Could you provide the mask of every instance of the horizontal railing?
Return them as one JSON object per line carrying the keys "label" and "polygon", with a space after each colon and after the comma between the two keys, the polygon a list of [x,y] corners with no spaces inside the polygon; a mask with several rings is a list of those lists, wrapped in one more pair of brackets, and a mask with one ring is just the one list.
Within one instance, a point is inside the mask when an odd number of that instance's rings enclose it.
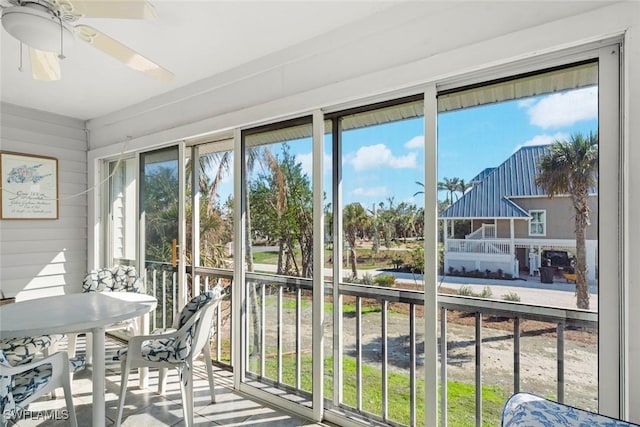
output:
{"label": "horizontal railing", "polygon": [[482,254],[510,254],[511,243],[509,239],[486,239],[482,240],[470,239],[448,239],[446,242],[446,252]]}
{"label": "horizontal railing", "polygon": [[474,231],[475,232],[470,233],[465,236],[466,239],[489,239],[496,238],[496,226],[492,224],[482,224],[482,226]]}
{"label": "horizontal railing", "polygon": [[[338,294],[354,308],[348,315],[343,311],[343,319],[349,319],[353,340],[344,340],[343,348],[330,346],[334,351],[324,357],[343,358],[345,354],[353,355],[355,369],[347,384],[343,384],[343,373],[326,372],[325,378],[333,374],[333,387],[353,387],[356,391],[346,402],[341,391],[325,397],[325,405],[330,410],[365,420],[395,425],[419,425],[423,423],[418,403],[424,394],[419,382],[423,372],[418,366],[424,355],[424,346],[420,344],[424,331],[423,324],[424,294],[420,291],[341,283]],[[246,344],[247,378],[279,389],[301,401],[310,403],[312,387],[309,383],[312,334],[309,313],[312,296],[312,281],[308,279],[247,272],[246,276],[247,300],[254,305],[247,307],[247,327]],[[447,312],[467,312],[473,319],[473,345],[475,349],[475,425],[482,425],[483,401],[482,361],[483,347],[489,340],[483,338],[483,320],[489,316],[511,319],[514,329],[501,338],[513,341],[513,392],[520,391],[522,380],[520,358],[527,354],[520,345],[522,321],[533,320],[552,324],[556,335],[555,372],[549,372],[556,384],[555,390],[546,390],[547,394],[556,393],[558,402],[565,400],[565,329],[569,327],[597,331],[597,313],[587,311],[538,306],[496,300],[440,294],[438,298],[440,330],[440,377],[442,426],[447,424],[448,392],[447,368],[449,347],[456,344],[448,334]],[[212,357],[220,364],[229,368],[233,351],[239,351],[240,344],[231,342],[231,311],[228,303],[217,315],[215,322],[216,335]],[[406,360],[401,370],[407,378],[408,418],[401,420],[395,419],[389,403],[399,391],[390,389],[390,377],[398,372],[398,366],[391,365],[390,354],[402,352]],[[168,286],[170,276],[162,270],[146,271],[159,302],[165,300],[161,313],[174,312],[175,290]],[[202,291],[222,280],[227,290],[226,300],[230,301],[232,271],[197,267],[196,271]],[[379,408],[373,411],[363,396],[373,385],[364,378],[365,369],[379,369]],[[396,321],[402,315],[402,337],[391,335],[389,324],[391,317]],[[325,306],[332,306],[333,286],[328,281],[325,285]],[[373,314],[365,314],[372,311],[380,318],[377,332],[371,329]],[[343,331],[333,331],[329,336],[344,336]],[[393,342],[404,342],[402,349],[394,348]],[[153,324],[169,322],[156,317]],[[325,319],[331,318],[331,313],[325,312]]]}
{"label": "horizontal railing", "polygon": [[[195,292],[200,293],[212,289],[219,281],[224,288],[223,299],[214,316],[212,328],[212,349],[211,353],[213,361],[218,365],[227,369],[232,369],[231,362],[233,358],[233,347],[231,329],[232,317],[231,304],[233,271],[204,267],[196,267],[195,272],[198,279],[198,284],[195,288],[192,283],[194,271],[189,266],[187,270],[188,284],[188,298],[192,297]],[[178,288],[177,273],[170,263],[147,262],[145,270],[145,281],[147,293],[155,297],[158,302],[157,309],[151,312],[150,321],[152,329],[172,327],[179,310],[178,303]]]}
{"label": "horizontal railing", "polygon": [[[418,336],[423,336],[423,329],[416,324],[424,319],[417,312],[424,307],[424,293],[418,291],[351,284],[340,284],[339,295],[353,298],[355,309],[353,316],[355,339],[348,351],[355,355],[355,396],[353,402],[336,401],[330,396],[325,396],[327,407],[369,420],[373,420],[393,425],[414,425],[423,423],[418,414],[417,401],[423,394],[417,383],[419,375],[418,363],[424,356],[423,350],[419,351]],[[255,379],[309,399],[310,389],[301,389],[301,354],[309,352],[311,330],[300,326],[302,295],[306,292],[309,296],[312,289],[311,280],[262,274],[247,273],[247,283],[254,288],[256,294],[259,337],[251,354],[255,357],[253,374]],[[448,295],[438,295],[441,333],[440,347],[441,367],[442,425],[446,425],[447,383],[447,311],[470,312],[475,319],[475,332],[476,362],[475,366],[476,420],[479,426],[482,422],[482,319],[487,316],[513,319],[513,390],[519,392],[521,383],[520,357],[524,351],[520,347],[520,325],[523,320],[535,320],[554,324],[557,338],[556,372],[554,378],[557,382],[557,399],[563,402],[565,390],[564,352],[565,344],[564,331],[567,326],[597,331],[597,313],[586,311],[537,306],[503,301]],[[389,360],[390,346],[388,320],[391,315],[397,316],[399,310],[406,318],[406,332],[408,364],[404,370],[409,380],[408,398],[410,415],[404,423],[393,420],[389,413],[389,375],[392,371]],[[376,414],[368,411],[363,403],[364,387],[372,387],[363,380],[363,370],[374,359],[381,370],[380,390],[381,408]],[[292,380],[283,380],[284,349],[282,332],[285,328],[287,310],[294,312],[295,348],[294,352],[296,369]],[[363,306],[365,302],[370,306],[373,299],[377,302],[381,322],[377,338],[380,342],[378,355],[365,354],[365,349],[371,342],[371,329],[364,335],[365,324],[369,325]],[[333,355],[327,353],[325,357],[343,357],[347,349],[336,349]],[[332,295],[332,283],[325,283],[325,296]],[[268,369],[267,361],[275,358],[275,367]],[[335,387],[343,383],[343,377],[333,381]],[[275,335],[275,339],[267,339],[267,335]],[[336,331],[338,335],[344,336],[344,331]]]}

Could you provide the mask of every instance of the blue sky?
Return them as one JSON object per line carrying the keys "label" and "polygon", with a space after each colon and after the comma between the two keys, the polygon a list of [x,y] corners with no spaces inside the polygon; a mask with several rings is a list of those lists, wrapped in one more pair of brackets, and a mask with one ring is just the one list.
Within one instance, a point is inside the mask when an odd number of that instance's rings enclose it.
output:
{"label": "blue sky", "polygon": [[[557,139],[565,139],[575,132],[597,132],[597,86],[587,88],[443,113],[438,115],[438,179],[458,177],[468,182],[485,168],[498,166],[522,146],[548,144]],[[343,134],[343,203],[360,202],[369,209],[381,202],[387,206],[392,197],[396,205],[402,201],[423,206],[422,195],[413,195],[422,189],[416,182],[424,182],[424,131],[422,118],[348,131]],[[289,142],[290,149],[310,177],[312,169],[311,138]],[[330,195],[331,156],[328,150],[324,160],[325,191]],[[225,188],[221,188],[220,194],[226,194]],[[444,199],[445,194],[440,192],[440,199]],[[326,146],[330,149],[329,135]]]}
{"label": "blue sky", "polygon": [[[597,87],[583,89],[515,101],[505,102],[438,114],[438,179],[458,177],[468,182],[485,168],[498,166],[522,146],[548,144],[557,139],[565,139],[575,132],[597,132]],[[393,197],[396,204],[403,201],[422,206],[421,195],[412,195],[421,188],[414,182],[423,182],[424,154],[423,121],[416,119],[344,133],[343,159],[344,197],[345,203],[359,201],[369,208],[373,204]]]}

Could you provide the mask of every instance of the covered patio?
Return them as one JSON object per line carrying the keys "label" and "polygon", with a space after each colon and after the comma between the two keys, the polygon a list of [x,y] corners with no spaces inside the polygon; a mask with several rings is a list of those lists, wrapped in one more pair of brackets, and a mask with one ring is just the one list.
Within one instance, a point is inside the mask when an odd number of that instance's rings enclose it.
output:
{"label": "covered patio", "polygon": [[[195,425],[230,426],[247,425],[274,426],[314,426],[321,425],[289,414],[248,396],[233,390],[232,373],[223,369],[216,369],[216,404],[210,403],[209,391],[206,372],[203,361],[199,361],[195,369],[194,386]],[[161,396],[156,393],[157,383],[157,371],[152,371],[149,380],[149,388],[142,390],[137,386],[137,376],[133,375],[127,394],[124,426],[184,426],[181,404],[181,399],[176,372],[170,372],[165,396]],[[65,415],[65,404],[63,396],[59,393],[53,400],[48,395],[29,405],[29,415],[20,420],[17,426],[68,426],[68,420]],[[117,411],[117,401],[119,396],[120,366],[119,362],[109,361],[124,344],[116,339],[110,338],[107,342],[107,362],[106,381],[106,396],[107,402],[106,425],[112,425]],[[72,386],[79,426],[88,426],[92,424],[91,374],[89,370],[74,374]],[[85,341],[82,337],[78,342],[78,353],[85,354]],[[67,350],[67,340],[60,342],[59,350]]]}
{"label": "covered patio", "polygon": [[[195,299],[196,313],[214,288],[222,298],[206,328],[216,384],[217,403],[212,403],[202,354],[194,366],[194,425],[235,425],[446,426],[499,424],[503,407],[513,393],[528,392],[619,419],[640,423],[640,324],[632,309],[640,290],[633,263],[640,258],[640,169],[640,83],[640,2],[629,1],[530,1],[195,2],[128,0],[98,10],[87,1],[0,1],[3,12],[20,6],[52,16],[56,52],[39,55],[28,42],[1,28],[0,129],[2,196],[0,227],[0,289],[7,304],[85,293],[84,277],[121,266],[137,273],[148,310],[131,303],[130,316],[149,313],[136,327],[106,335],[105,353],[72,377],[72,392],[79,425],[112,425],[117,417],[121,370],[113,358],[133,334],[189,323],[180,313]],[[442,174],[465,173],[465,168],[494,166],[522,147],[566,139],[571,132],[595,132],[597,201],[588,243],[587,307],[577,304],[573,283],[542,284],[533,274],[542,248],[576,248],[576,229],[565,225],[575,212],[567,197],[560,208],[551,208],[545,194],[527,193],[535,204],[521,209],[523,215],[445,214],[437,189]],[[137,366],[127,380],[123,425],[185,426],[179,374],[170,369],[165,395],[157,394],[158,369],[149,369],[149,389],[139,390]],[[13,423],[18,426],[67,425],[64,398],[38,399]],[[78,355],[88,355],[85,331],[94,331],[98,350],[109,318],[83,329],[76,324]],[[531,220],[544,217],[550,227],[562,216],[562,234],[531,233]],[[96,416],[91,393],[99,393],[104,360],[105,419]],[[473,219],[469,239],[446,234],[452,222]],[[518,165],[503,182],[517,189],[531,173]],[[452,285],[444,278],[449,266],[474,272]],[[54,350],[71,351],[68,334]],[[531,261],[527,283],[516,276]],[[2,325],[2,330],[15,331],[24,325]],[[499,200],[499,185],[487,187]]]}

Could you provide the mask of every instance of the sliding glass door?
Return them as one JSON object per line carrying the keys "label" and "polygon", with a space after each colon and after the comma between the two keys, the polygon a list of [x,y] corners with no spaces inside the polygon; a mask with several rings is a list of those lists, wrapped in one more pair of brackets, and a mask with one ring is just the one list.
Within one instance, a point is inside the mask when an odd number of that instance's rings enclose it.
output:
{"label": "sliding glass door", "polygon": [[178,146],[140,154],[139,209],[141,244],[140,248],[141,264],[144,268],[147,292],[158,299],[158,305],[151,317],[152,327],[171,327],[174,315],[180,307],[181,281],[178,271],[180,244],[179,222],[180,202],[180,186],[185,186],[180,181],[180,163]]}

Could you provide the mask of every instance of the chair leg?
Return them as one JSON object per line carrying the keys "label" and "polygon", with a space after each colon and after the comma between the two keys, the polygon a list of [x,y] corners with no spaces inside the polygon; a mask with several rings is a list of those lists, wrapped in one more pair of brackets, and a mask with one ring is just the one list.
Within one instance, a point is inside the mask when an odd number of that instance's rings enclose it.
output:
{"label": "chair leg", "polygon": [[[44,349],[42,353],[46,357],[52,355],[57,352],[58,344],[57,342],[52,342],[50,346]],[[56,388],[52,389],[50,393],[51,399],[56,399],[57,397]]]}
{"label": "chair leg", "polygon": [[69,358],[71,358],[75,357],[76,353],[77,334],[75,333],[71,333],[69,334],[68,335],[68,341],[67,352],[69,356]]}
{"label": "chair leg", "polygon": [[86,352],[85,350],[86,358],[86,363],[88,364],[92,364],[92,355],[93,339],[93,335],[91,332],[87,332],[85,336],[86,338]]}
{"label": "chair leg", "polygon": [[121,363],[121,385],[119,402],[118,407],[118,413],[116,419],[115,427],[120,427],[122,420],[125,399],[127,387],[128,378],[130,369],[130,362],[128,358],[125,358]]}
{"label": "chair leg", "polygon": [[73,396],[71,390],[70,382],[63,381],[63,388],[67,409],[69,412],[69,420],[72,427],[78,427],[76,413],[73,401]]}
{"label": "chair leg", "polygon": [[167,368],[163,367],[159,367],[158,370],[158,394],[163,395],[165,394],[166,385],[167,377]]}
{"label": "chair leg", "polygon": [[192,369],[189,362],[185,363],[179,368],[181,393],[183,405],[183,409],[186,427],[192,427],[194,424],[194,411],[193,386]]}
{"label": "chair leg", "polygon": [[212,362],[210,345],[210,341],[207,341],[203,348],[203,356],[207,370],[210,391],[211,399],[211,403],[216,403],[215,388]]}

